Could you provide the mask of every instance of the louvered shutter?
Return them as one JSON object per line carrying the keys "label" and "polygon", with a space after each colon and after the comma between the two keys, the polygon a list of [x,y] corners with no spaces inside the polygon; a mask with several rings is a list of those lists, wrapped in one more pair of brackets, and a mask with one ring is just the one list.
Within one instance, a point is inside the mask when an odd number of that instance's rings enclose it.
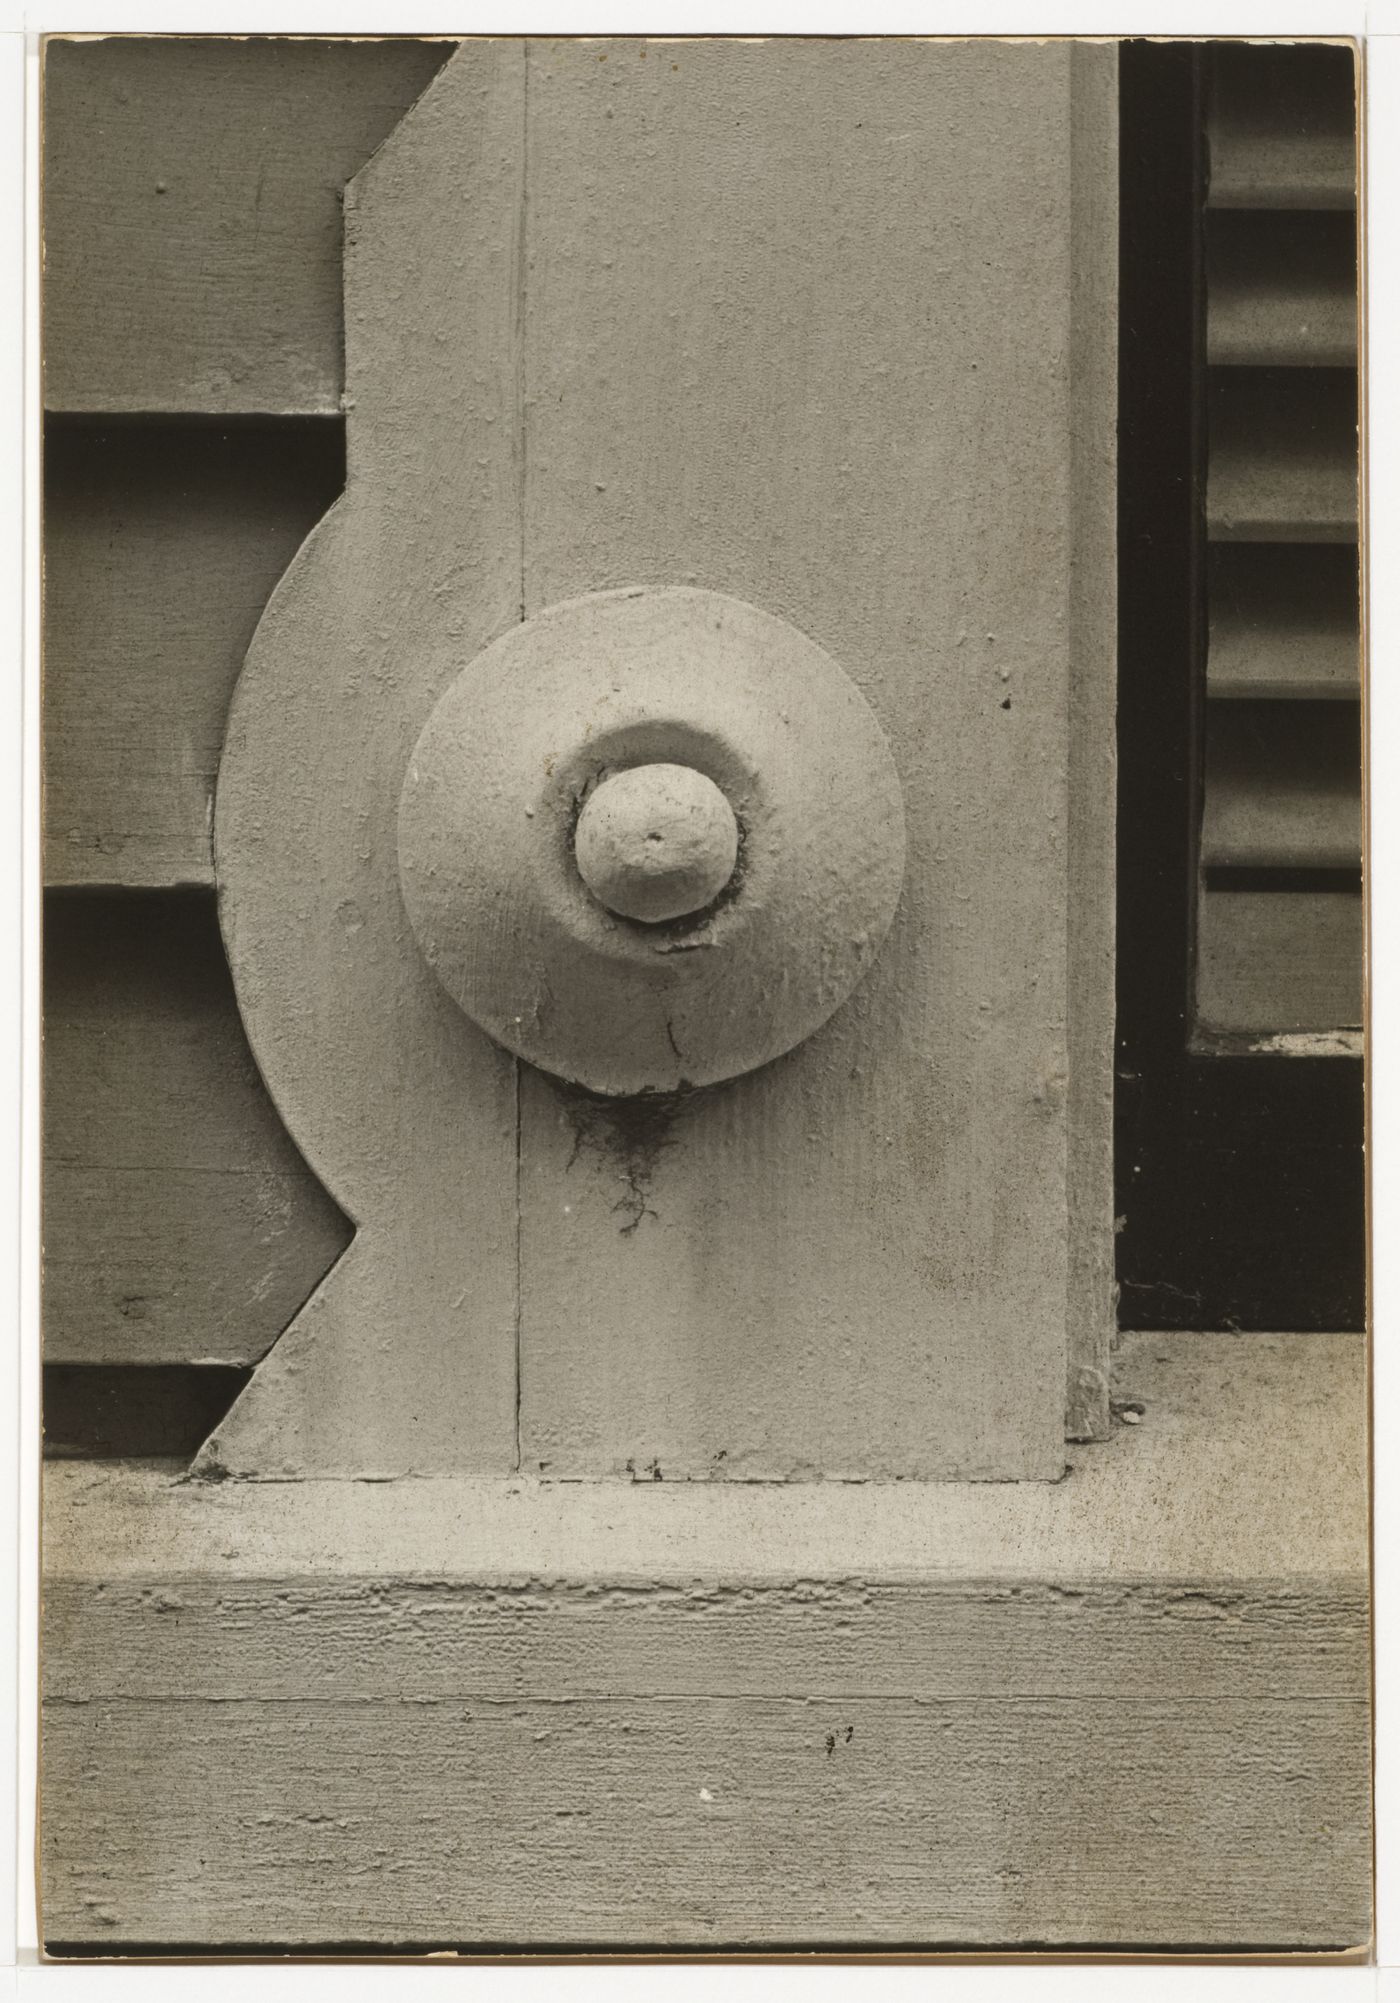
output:
{"label": "louvered shutter", "polygon": [[1357,543],[1358,500],[1354,62],[1348,48],[1222,44],[1208,52],[1204,395],[1208,430],[1205,719],[1195,997],[1196,1037],[1205,1048],[1350,1048],[1361,1021],[1361,766]]}
{"label": "louvered shutter", "polygon": [[265,1092],[245,1040],[216,925],[209,823],[227,705],[248,643],[271,589],[344,482],[340,192],[450,55],[452,43],[171,38],[51,42],[45,49],[44,1244],[45,1429],[50,1453],[190,1454],[348,1240],[349,1227],[304,1164]]}

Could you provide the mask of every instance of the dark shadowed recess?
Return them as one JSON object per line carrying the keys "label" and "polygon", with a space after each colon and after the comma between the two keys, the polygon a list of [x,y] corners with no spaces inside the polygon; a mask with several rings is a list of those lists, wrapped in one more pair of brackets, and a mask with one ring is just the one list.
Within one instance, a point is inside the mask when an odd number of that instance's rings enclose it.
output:
{"label": "dark shadowed recess", "polygon": [[210,1365],[86,1365],[52,1364],[45,1366],[43,1384],[44,1453],[49,1458],[168,1460],[188,1462],[226,1413],[252,1373],[247,1369]]}
{"label": "dark shadowed recess", "polygon": [[1119,1325],[1167,1329],[1355,1329],[1365,1325],[1365,1265],[1362,1064],[1355,1058],[1201,1054],[1190,1052],[1191,953],[1204,698],[1202,259],[1202,55],[1193,45],[1128,42],[1121,49],[1121,198],[1119,600],[1119,860],[1116,1091]]}
{"label": "dark shadowed recess", "polygon": [[242,1029],[211,890],[97,888],[46,892],[44,913],[43,1206],[43,1422],[48,1456],[189,1460],[247,1383],[252,1369],[344,1249],[351,1227],[296,1150],[267,1094]]}

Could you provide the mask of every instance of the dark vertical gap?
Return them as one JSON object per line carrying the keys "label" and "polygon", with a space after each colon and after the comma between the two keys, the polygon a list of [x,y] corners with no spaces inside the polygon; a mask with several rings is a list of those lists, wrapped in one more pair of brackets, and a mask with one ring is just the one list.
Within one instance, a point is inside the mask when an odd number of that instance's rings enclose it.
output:
{"label": "dark vertical gap", "polygon": [[523,1186],[522,1059],[512,1058],[514,1094],[515,1160],[515,1292],[514,1325],[515,1401],[514,1408],[514,1471],[519,1474],[522,1466],[523,1339]]}
{"label": "dark vertical gap", "polygon": [[530,59],[528,39],[522,42],[522,91],[521,176],[516,285],[517,397],[519,469],[519,514],[520,570],[519,615],[522,622],[528,617],[526,564],[528,452],[527,295],[529,180],[529,85]]}
{"label": "dark vertical gap", "polygon": [[1192,45],[1127,42],[1120,51],[1119,715],[1117,1030],[1115,1171],[1121,1318],[1128,1327],[1159,1318],[1162,1308],[1136,1300],[1156,1213],[1168,1195],[1155,1171],[1172,1053],[1186,1048],[1191,932],[1193,738],[1191,662],[1196,641],[1193,534],[1199,474],[1193,367],[1196,314],[1193,214],[1197,175],[1196,128],[1197,58]]}
{"label": "dark vertical gap", "polygon": [[1206,385],[1207,307],[1205,252],[1205,209],[1208,181],[1206,149],[1207,53],[1201,44],[1190,45],[1190,204],[1189,243],[1191,319],[1190,330],[1190,438],[1192,489],[1189,529],[1188,588],[1190,639],[1187,661],[1188,749],[1188,883],[1184,1010],[1188,1033],[1195,1016],[1196,961],[1199,912],[1199,864],[1204,805],[1205,713],[1206,667],[1209,642],[1209,611],[1207,591],[1207,500],[1210,448]]}
{"label": "dark vertical gap", "polygon": [[[526,563],[528,452],[527,299],[529,130],[529,42],[521,40],[522,79],[521,176],[516,279],[517,406],[520,586],[519,590],[519,616],[522,623],[528,616]],[[523,1174],[522,1061],[513,1058],[515,1149],[515,1289],[514,1344],[515,1395],[514,1418],[514,1468],[518,1474],[522,1465],[523,1344]]]}
{"label": "dark vertical gap", "polygon": [[1361,1063],[1351,1058],[1192,1055],[1189,1046],[1198,851],[1205,645],[1202,313],[1203,83],[1211,55],[1188,44],[1129,41],[1121,45],[1119,596],[1119,870],[1115,1119],[1115,1173],[1121,1326],[1172,1329],[1346,1329],[1364,1326],[1364,1196]]}

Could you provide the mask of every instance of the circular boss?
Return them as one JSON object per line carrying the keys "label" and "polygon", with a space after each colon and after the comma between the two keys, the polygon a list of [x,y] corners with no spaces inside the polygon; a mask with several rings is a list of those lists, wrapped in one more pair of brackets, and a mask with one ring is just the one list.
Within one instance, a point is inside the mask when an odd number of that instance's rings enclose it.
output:
{"label": "circular boss", "polygon": [[904,815],[895,764],[877,718],[855,685],[814,641],[770,613],[711,592],[671,588],[602,593],[560,604],[511,629],[462,670],[434,708],[411,755],[399,806],[398,855],[402,892],[420,949],[448,994],[495,1039],[542,1070],[616,1096],[705,1085],[752,1069],[794,1047],[832,1014],[868,970],[894,916],[904,872]]}

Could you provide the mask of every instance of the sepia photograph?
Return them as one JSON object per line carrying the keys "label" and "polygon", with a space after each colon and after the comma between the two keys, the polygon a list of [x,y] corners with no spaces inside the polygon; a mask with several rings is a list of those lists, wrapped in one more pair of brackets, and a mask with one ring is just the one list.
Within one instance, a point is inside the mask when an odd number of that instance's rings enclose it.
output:
{"label": "sepia photograph", "polygon": [[1144,1957],[1369,1963],[1374,1929],[1367,1098],[1364,37],[753,34],[45,34],[38,50],[42,589],[41,1519],[37,1880],[39,1953],[54,1963],[276,1957]]}

